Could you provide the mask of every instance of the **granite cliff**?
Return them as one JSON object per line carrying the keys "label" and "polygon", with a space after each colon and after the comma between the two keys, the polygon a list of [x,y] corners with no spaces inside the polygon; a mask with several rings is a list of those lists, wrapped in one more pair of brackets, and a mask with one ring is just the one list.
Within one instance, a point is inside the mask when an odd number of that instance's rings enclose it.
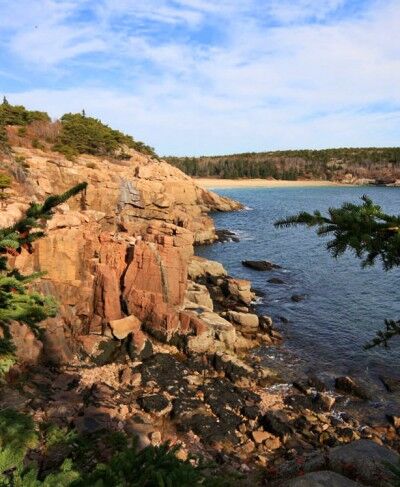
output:
{"label": "granite cliff", "polygon": [[[106,159],[82,154],[72,162],[60,154],[27,147],[15,147],[13,153],[2,163],[14,177],[13,187],[8,191],[0,213],[0,225],[5,226],[16,220],[31,200],[41,201],[50,194],[64,191],[72,185],[82,181],[88,181],[88,189],[82,197],[63,205],[48,225],[46,238],[36,243],[33,254],[23,251],[16,259],[16,266],[24,272],[46,271],[38,286],[42,292],[54,295],[60,304],[59,316],[43,324],[45,334],[43,359],[62,363],[72,360],[82,347],[87,350],[97,345],[107,337],[124,338],[133,331],[137,347],[144,348],[145,339],[141,330],[145,328],[154,335],[166,340],[177,334],[197,333],[200,327],[182,314],[188,283],[188,265],[193,253],[193,245],[213,242],[217,237],[212,219],[207,215],[211,211],[227,211],[241,208],[239,204],[198,187],[193,180],[165,162],[131,150],[129,160]],[[208,327],[204,322],[202,332]]]}

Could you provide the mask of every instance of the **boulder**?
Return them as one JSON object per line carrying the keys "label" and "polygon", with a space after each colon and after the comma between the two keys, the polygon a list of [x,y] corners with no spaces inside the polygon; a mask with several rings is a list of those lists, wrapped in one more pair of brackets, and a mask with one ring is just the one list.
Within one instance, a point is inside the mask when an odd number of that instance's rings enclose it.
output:
{"label": "boulder", "polygon": [[282,279],[274,277],[274,278],[269,279],[267,282],[272,284],[281,285],[285,284],[285,283]]}
{"label": "boulder", "polygon": [[226,290],[227,294],[235,300],[239,301],[247,306],[251,304],[255,296],[251,289],[251,282],[247,280],[241,279],[228,278],[225,284],[226,286]]}
{"label": "boulder", "polygon": [[237,381],[243,378],[251,376],[254,372],[252,368],[235,356],[225,353],[217,352],[213,358],[213,362],[214,368],[218,371],[224,372],[226,377],[233,381]]}
{"label": "boulder", "polygon": [[259,325],[259,318],[256,314],[238,312],[234,311],[228,311],[226,314],[227,319],[236,325],[239,331],[246,333],[254,333],[258,331]]}
{"label": "boulder", "polygon": [[216,277],[225,276],[227,273],[223,266],[218,262],[210,260],[205,259],[197,256],[193,256],[189,261],[188,270],[188,275],[190,279],[195,280],[199,279],[201,277],[205,277],[209,276]]}
{"label": "boulder", "polygon": [[379,377],[385,387],[387,391],[391,393],[400,392],[400,378],[397,377],[381,376]]}
{"label": "boulder", "polygon": [[292,301],[297,303],[302,301],[306,299],[306,295],[303,295],[295,294],[291,296],[291,301]]}
{"label": "boulder", "polygon": [[266,440],[271,437],[270,433],[261,430],[257,430],[252,432],[252,437],[254,441],[256,444],[260,444],[264,442]]}
{"label": "boulder", "polygon": [[141,327],[142,323],[136,316],[132,315],[117,320],[113,320],[109,322],[109,326],[114,337],[121,340],[127,337],[131,333],[141,333]]}
{"label": "boulder", "polygon": [[237,235],[233,232],[229,230],[223,229],[217,229],[216,231],[216,235],[218,242],[224,243],[229,242],[239,242],[240,240]]}
{"label": "boulder", "polygon": [[212,332],[213,336],[222,344],[224,349],[233,350],[235,346],[236,338],[236,331],[234,326],[228,321],[223,318],[217,314],[212,312],[204,312],[199,315],[200,319],[207,324]]}
{"label": "boulder", "polygon": [[343,446],[339,446],[329,450],[328,463],[330,469],[340,474],[350,476],[366,485],[373,487],[382,487],[387,485],[387,483],[391,478],[391,474],[386,463],[397,465],[400,460],[400,455],[392,450],[369,440],[358,440]]}
{"label": "boulder", "polygon": [[143,410],[148,413],[151,413],[157,416],[163,416],[167,414],[172,410],[172,406],[169,400],[162,394],[155,394],[151,395],[143,396],[138,399],[138,402]]}
{"label": "boulder", "polygon": [[246,261],[242,261],[242,265],[251,269],[259,271],[269,271],[273,269],[277,269],[281,268],[280,266],[271,262],[264,260],[244,260]]}
{"label": "boulder", "polygon": [[289,422],[285,414],[278,411],[269,411],[261,418],[260,423],[264,428],[265,430],[282,439],[284,439],[293,432],[293,428],[289,424]]}
{"label": "boulder", "polygon": [[213,311],[213,302],[210,296],[210,294],[206,286],[194,283],[195,282],[189,282],[188,287],[186,291],[185,298],[188,302],[201,306],[208,309],[208,310]]}
{"label": "boulder", "polygon": [[362,485],[355,482],[341,475],[334,472],[326,471],[321,471],[317,472],[312,472],[284,482],[279,487],[357,487]]}
{"label": "boulder", "polygon": [[344,393],[353,395],[361,399],[366,400],[370,400],[370,395],[367,390],[365,386],[358,383],[352,378],[347,376],[343,376],[335,378],[335,386],[336,390]]}

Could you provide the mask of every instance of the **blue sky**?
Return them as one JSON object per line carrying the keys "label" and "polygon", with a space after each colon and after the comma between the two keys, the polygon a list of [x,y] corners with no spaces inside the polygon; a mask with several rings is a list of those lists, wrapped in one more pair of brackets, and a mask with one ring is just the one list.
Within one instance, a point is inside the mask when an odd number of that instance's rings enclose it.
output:
{"label": "blue sky", "polygon": [[0,0],[0,94],[6,94],[11,103],[21,103],[30,108],[47,110],[53,117],[84,108],[87,112],[153,146],[162,155],[220,154],[279,149],[360,146],[399,146],[400,135],[400,0],[65,0]]}

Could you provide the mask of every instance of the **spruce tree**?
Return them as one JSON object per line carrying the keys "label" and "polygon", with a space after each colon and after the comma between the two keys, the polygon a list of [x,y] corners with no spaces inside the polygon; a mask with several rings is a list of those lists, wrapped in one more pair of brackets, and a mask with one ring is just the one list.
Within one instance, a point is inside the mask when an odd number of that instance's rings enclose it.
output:
{"label": "spruce tree", "polygon": [[0,341],[0,373],[6,371],[14,362],[14,347],[9,329],[10,321],[16,321],[26,324],[40,337],[39,323],[48,317],[55,316],[57,309],[56,303],[52,297],[42,295],[29,289],[29,284],[44,273],[35,273],[28,275],[23,275],[15,268],[9,268],[9,255],[17,256],[23,248],[32,253],[32,243],[46,234],[42,229],[47,221],[52,217],[54,208],[86,189],[87,183],[81,183],[62,194],[48,197],[43,204],[31,203],[24,216],[12,226],[0,229],[0,329],[2,337]]}
{"label": "spruce tree", "polygon": [[[312,214],[305,212],[274,222],[276,227],[288,227],[298,225],[304,225],[308,227],[317,227],[317,235],[322,236],[330,235],[334,238],[327,243],[327,249],[336,259],[348,250],[352,251],[361,261],[362,267],[373,266],[377,260],[381,261],[383,268],[387,271],[400,265],[400,215],[390,215],[385,213],[379,205],[374,204],[370,198],[365,195],[362,198],[362,204],[345,203],[339,208],[330,208],[327,216],[323,216],[320,211],[316,211]],[[385,329],[378,332],[376,336],[365,348],[371,348],[380,345],[387,346],[390,339],[400,335],[400,320],[385,320]]]}

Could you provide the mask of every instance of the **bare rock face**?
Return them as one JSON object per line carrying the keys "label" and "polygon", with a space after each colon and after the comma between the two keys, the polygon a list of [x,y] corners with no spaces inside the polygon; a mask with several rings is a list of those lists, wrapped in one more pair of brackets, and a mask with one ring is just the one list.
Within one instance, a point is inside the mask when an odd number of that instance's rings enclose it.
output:
{"label": "bare rock face", "polygon": [[[25,175],[0,213],[0,223],[10,225],[18,218],[31,200],[41,201],[51,193],[60,193],[79,182],[88,181],[87,192],[59,207],[47,228],[47,237],[36,242],[33,255],[23,251],[14,261],[21,272],[46,271],[46,274],[36,286],[41,292],[54,295],[60,304],[58,318],[43,323],[46,337],[44,355],[57,361],[70,362],[82,342],[75,337],[93,334],[102,335],[112,328],[115,338],[123,339],[125,334],[118,326],[126,318],[136,317],[143,326],[134,330],[133,336],[141,342],[143,329],[167,341],[176,333],[195,335],[207,331],[194,320],[185,318],[183,324],[180,315],[187,291],[189,263],[193,256],[193,244],[215,241],[215,228],[208,211],[227,211],[241,208],[239,204],[198,187],[193,180],[169,164],[132,151],[130,162],[102,159],[91,156],[80,156],[72,163],[59,154],[19,147],[14,151],[25,158],[27,167]],[[215,264],[219,272],[224,273],[222,266]]]}

